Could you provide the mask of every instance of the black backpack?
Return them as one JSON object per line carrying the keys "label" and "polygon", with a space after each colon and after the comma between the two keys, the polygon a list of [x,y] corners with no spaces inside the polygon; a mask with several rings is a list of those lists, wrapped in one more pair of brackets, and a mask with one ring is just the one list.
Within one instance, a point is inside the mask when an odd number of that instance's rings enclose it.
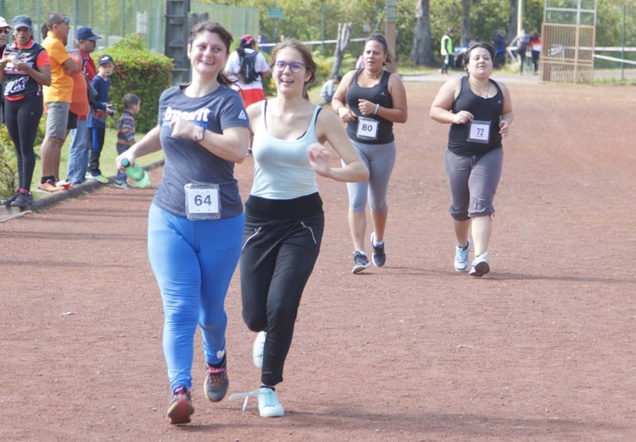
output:
{"label": "black backpack", "polygon": [[249,84],[253,82],[257,79],[259,75],[256,71],[255,67],[256,59],[258,52],[254,51],[250,53],[246,53],[245,51],[240,51],[239,54],[240,70],[239,72],[242,77],[242,82],[245,84]]}

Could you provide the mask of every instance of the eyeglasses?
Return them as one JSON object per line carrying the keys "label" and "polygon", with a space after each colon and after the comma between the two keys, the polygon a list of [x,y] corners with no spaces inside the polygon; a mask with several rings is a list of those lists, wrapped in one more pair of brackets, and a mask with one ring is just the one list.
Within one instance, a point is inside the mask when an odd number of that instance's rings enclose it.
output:
{"label": "eyeglasses", "polygon": [[70,18],[66,17],[61,21],[56,24],[60,24],[64,23],[69,24],[70,22]]}
{"label": "eyeglasses", "polygon": [[298,62],[292,62],[288,63],[284,61],[276,61],[275,66],[276,70],[279,71],[284,71],[287,66],[289,66],[291,71],[295,73],[297,73],[301,72],[302,68],[304,67],[304,63]]}
{"label": "eyeglasses", "polygon": [[7,29],[0,30],[0,33],[3,33],[8,35],[9,33],[10,35],[10,29],[7,28]]}

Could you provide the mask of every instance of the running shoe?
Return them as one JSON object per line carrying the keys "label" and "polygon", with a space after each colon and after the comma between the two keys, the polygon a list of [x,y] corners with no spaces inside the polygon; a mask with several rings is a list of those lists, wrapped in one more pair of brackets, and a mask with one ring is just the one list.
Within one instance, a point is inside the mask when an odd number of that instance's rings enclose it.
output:
{"label": "running shoe", "polygon": [[11,204],[12,207],[25,208],[26,208],[31,205],[33,201],[33,197],[31,192],[26,191],[24,192],[20,192],[17,197]]}
{"label": "running shoe", "polygon": [[66,190],[70,189],[73,185],[74,184],[72,181],[66,180],[60,180],[62,181],[57,181],[55,184],[56,187]]}
{"label": "running shoe", "polygon": [[178,387],[174,392],[167,410],[167,416],[170,420],[170,424],[177,425],[187,424],[191,422],[191,416],[194,412],[194,408],[192,404],[190,392],[189,392],[183,387]]}
{"label": "running shoe", "polygon": [[58,188],[53,184],[47,181],[47,182],[43,183],[38,186],[38,191],[48,193],[52,193],[57,192],[63,190],[62,188]]}
{"label": "running shoe", "polygon": [[457,272],[464,272],[468,270],[469,264],[469,260],[468,256],[471,245],[471,243],[469,239],[467,245],[464,249],[458,245],[456,247],[454,262],[454,267]]}
{"label": "running shoe", "polygon": [[132,189],[132,186],[127,183],[129,182],[125,181],[115,180],[114,182],[114,186],[118,188],[125,189]]}
{"label": "running shoe", "polygon": [[253,346],[253,362],[256,368],[262,369],[263,363],[264,347],[266,339],[267,333],[264,331],[260,331],[257,335],[254,341]]}
{"label": "running shoe", "polygon": [[284,410],[282,405],[278,399],[275,391],[271,388],[265,387],[261,387],[258,391],[257,395],[258,403],[258,407],[261,417],[282,417],[284,414]]}
{"label": "running shoe", "polygon": [[108,178],[101,174],[97,175],[91,175],[91,178],[101,183],[102,184],[106,184],[110,183],[110,180]]}
{"label": "running shoe", "polygon": [[19,194],[17,190],[16,190],[13,195],[6,199],[0,201],[0,205],[10,206],[13,201],[15,201]]}
{"label": "running shoe", "polygon": [[354,265],[351,273],[357,274],[370,267],[370,263],[365,253],[360,251],[355,251],[353,254]]}
{"label": "running shoe", "polygon": [[372,259],[373,262],[376,267],[381,267],[385,265],[386,259],[386,255],[384,247],[384,240],[380,245],[376,245],[375,238],[375,234],[374,231],[371,235],[371,242],[373,250]]}
{"label": "running shoe", "polygon": [[489,265],[487,259],[487,252],[484,253],[476,257],[473,261],[471,269],[469,275],[477,277],[480,277],[486,274],[490,271]]}
{"label": "running shoe", "polygon": [[215,367],[206,363],[207,373],[204,384],[204,388],[206,396],[211,402],[219,402],[224,398],[227,392],[229,384],[226,367],[227,357],[225,356],[219,367]]}

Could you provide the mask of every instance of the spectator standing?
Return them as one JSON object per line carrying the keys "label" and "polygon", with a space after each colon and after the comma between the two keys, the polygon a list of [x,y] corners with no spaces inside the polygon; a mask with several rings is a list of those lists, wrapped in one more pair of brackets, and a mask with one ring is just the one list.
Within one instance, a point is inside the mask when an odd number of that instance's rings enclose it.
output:
{"label": "spectator standing", "polygon": [[443,64],[441,70],[441,74],[447,75],[449,66],[451,62],[451,58],[454,54],[454,48],[452,38],[454,36],[454,32],[453,28],[449,28],[443,36],[441,40],[441,46],[440,51],[443,58]]}
{"label": "spectator standing", "polygon": [[[495,49],[487,43],[479,43],[470,47],[464,55],[464,65],[468,75],[447,81],[440,89],[430,109],[430,117],[437,122],[451,125],[445,157],[446,170],[452,199],[450,209],[456,240],[454,267],[457,272],[469,271],[470,276],[480,277],[490,271],[487,251],[492,229],[493,202],[502,171],[503,155],[502,138],[507,137],[513,118],[511,99],[507,88],[502,84],[491,79]],[[474,243],[475,256],[471,266],[468,257],[472,244],[468,237],[471,230]]]}
{"label": "spectator standing", "polygon": [[[11,28],[5,18],[0,16],[0,57],[2,57],[7,43],[7,35],[11,32]],[[0,127],[4,122],[4,102],[3,85],[0,81]]]}
{"label": "spectator standing", "polygon": [[541,38],[537,30],[534,30],[531,34],[529,44],[531,51],[533,70],[534,75],[538,75],[539,63],[540,56],[542,49],[542,45]]}
{"label": "spectator standing", "polygon": [[191,398],[194,340],[197,324],[201,330],[206,371],[204,385],[206,397],[214,403],[222,400],[228,389],[226,338],[227,316],[224,307],[226,294],[241,253],[241,241],[244,224],[243,208],[237,182],[234,176],[234,164],[242,162],[246,156],[249,137],[249,123],[241,98],[228,86],[232,84],[222,73],[228,58],[233,37],[219,23],[205,22],[193,26],[186,49],[192,71],[192,83],[168,88],[159,98],[159,124],[116,159],[118,168],[123,171],[122,160],[127,159],[133,167],[136,158],[163,148],[165,155],[163,176],[151,205],[148,218],[148,252],[151,266],[158,283],[163,301],[164,319],[163,345],[172,397],[166,414],[172,424],[188,424],[194,411]]}
{"label": "spectator standing", "polygon": [[98,73],[91,82],[97,92],[97,96],[92,104],[93,110],[88,116],[86,124],[90,133],[91,143],[91,148],[89,158],[88,178],[96,180],[105,185],[111,181],[103,175],[100,169],[100,158],[104,143],[106,128],[106,121],[108,116],[114,117],[115,107],[109,103],[109,90],[111,82],[110,77],[114,67],[114,60],[110,55],[104,54],[98,58]]}
{"label": "spectator standing", "polygon": [[[140,111],[141,100],[136,94],[126,94],[123,99],[124,110],[117,123],[117,141],[116,145],[117,153],[121,154],[128,150],[131,146],[135,144],[135,117]],[[127,189],[131,188],[127,181],[127,176],[125,172],[118,170],[114,183],[115,187]]]}
{"label": "spectator standing", "polygon": [[[277,397],[275,387],[283,381],[283,368],[291,345],[294,327],[303,290],[311,274],[319,253],[324,227],[324,213],[316,179],[317,175],[343,182],[365,180],[368,176],[368,172],[335,115],[308,101],[306,88],[314,81],[317,68],[310,51],[300,42],[290,39],[275,47],[272,54],[273,75],[277,90],[276,98],[252,105],[247,110],[254,139],[254,183],[246,204],[246,218],[241,259],[241,283],[243,318],[250,330],[258,333],[253,348],[254,363],[261,371],[261,388],[246,395],[257,395],[259,412],[262,417],[283,417],[284,410]],[[327,141],[343,159],[343,167],[331,168],[329,151],[322,146]]]}
{"label": "spectator standing", "polygon": [[[75,184],[79,184],[85,181],[89,158],[89,152],[91,144],[91,138],[90,133],[87,127],[87,117],[90,112],[90,108],[84,115],[78,115],[76,128],[71,130],[71,142],[69,151],[67,173],[67,181]],[[79,27],[76,32],[76,39],[78,42],[78,48],[76,51],[77,62],[80,67],[81,76],[79,75],[74,76],[75,88],[84,87],[85,97],[87,88],[86,81],[91,82],[97,74],[97,70],[94,62],[90,54],[96,50],[96,41],[102,37],[95,35],[90,27]],[[77,83],[83,83],[80,87]]]}
{"label": "spectator standing", "polygon": [[511,43],[511,46],[515,47],[515,51],[519,59],[520,63],[520,67],[519,71],[520,75],[523,75],[525,66],[526,56],[527,51],[530,37],[523,28],[520,32]]}
{"label": "spectator standing", "polygon": [[47,51],[33,40],[32,23],[31,18],[23,14],[14,18],[12,22],[14,42],[6,47],[3,56],[0,60],[0,82],[5,84],[4,92],[6,111],[6,125],[16,151],[19,180],[19,187],[12,196],[0,202],[3,205],[8,205],[25,208],[32,202],[33,198],[30,190],[36,163],[34,145],[38,127],[43,111],[43,99],[42,92],[43,86],[51,85],[51,69],[49,57]]}
{"label": "spectator standing", "polygon": [[322,105],[326,104],[330,104],[338,84],[340,84],[342,77],[340,74],[334,74],[332,78],[328,80],[322,85],[320,93],[323,101]]}
{"label": "spectator standing", "polygon": [[238,91],[243,100],[245,107],[247,107],[251,104],[265,99],[265,96],[262,83],[262,78],[269,76],[269,67],[265,58],[262,54],[254,49],[255,44],[255,40],[251,35],[247,34],[242,37],[240,41],[240,45],[235,51],[231,53],[225,68],[225,73],[234,84],[233,88]]}
{"label": "spectator standing", "polygon": [[365,68],[361,70],[350,71],[345,75],[332,100],[332,107],[343,122],[347,124],[347,133],[369,171],[369,179],[363,182],[347,183],[349,198],[349,209],[348,216],[350,232],[354,247],[353,258],[354,264],[352,272],[356,274],[371,266],[365,251],[365,239],[367,223],[366,212],[367,201],[371,210],[371,217],[374,230],[370,237],[373,251],[372,261],[376,267],[383,267],[386,261],[384,237],[388,215],[387,195],[390,178],[396,158],[396,147],[392,124],[406,122],[408,116],[406,91],[399,75],[385,70],[384,66],[392,61],[386,40],[381,34],[374,34],[367,39],[364,52]]}
{"label": "spectator standing", "polygon": [[69,114],[73,91],[73,75],[79,71],[79,67],[66,50],[70,28],[70,19],[57,11],[49,15],[41,29],[43,38],[42,45],[47,51],[50,58],[51,68],[51,86],[44,86],[44,101],[47,109],[46,134],[41,147],[42,174],[41,183],[38,189],[45,192],[54,192],[62,189],[55,186],[59,178],[59,172],[61,149],[66,138]]}
{"label": "spectator standing", "polygon": [[496,33],[493,39],[494,47],[495,51],[494,68],[501,68],[505,65],[506,55],[506,40],[502,29],[497,29]]}

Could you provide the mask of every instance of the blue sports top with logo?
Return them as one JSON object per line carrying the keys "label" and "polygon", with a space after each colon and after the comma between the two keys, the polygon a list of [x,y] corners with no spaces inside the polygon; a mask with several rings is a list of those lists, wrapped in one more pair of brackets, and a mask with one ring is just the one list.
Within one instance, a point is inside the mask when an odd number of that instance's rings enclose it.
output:
{"label": "blue sports top with logo", "polygon": [[156,205],[169,212],[178,216],[186,217],[184,185],[189,184],[217,184],[220,189],[221,218],[229,218],[242,214],[243,208],[237,182],[233,175],[234,163],[218,157],[193,140],[173,137],[170,123],[173,116],[179,115],[195,124],[215,133],[222,134],[223,130],[232,127],[249,127],[249,121],[242,100],[237,92],[224,85],[220,85],[217,89],[205,96],[196,98],[187,97],[183,91],[187,85],[171,87],[163,92],[159,101],[159,120],[161,145],[165,154],[163,177],[153,201]]}
{"label": "blue sports top with logo", "polygon": [[469,124],[452,124],[449,131],[449,135],[448,150],[458,155],[463,156],[482,155],[495,149],[502,147],[501,138],[499,131],[499,123],[503,108],[503,94],[497,82],[489,79],[490,83],[495,87],[497,92],[495,96],[490,98],[484,98],[474,94],[470,88],[468,81],[468,77],[464,76],[461,81],[461,89],[451,108],[453,113],[456,113],[463,110],[472,113],[475,121],[486,121],[490,123],[489,138],[487,143],[477,143],[468,141],[470,127]]}
{"label": "blue sports top with logo", "polygon": [[[356,116],[360,117],[361,115],[358,105],[359,99],[364,99],[386,108],[393,108],[392,98],[388,88],[389,80],[391,73],[384,70],[382,76],[378,84],[368,88],[359,86],[357,80],[362,70],[359,70],[353,77],[346,94],[346,101],[349,108]],[[366,144],[386,144],[394,141],[393,127],[393,123],[377,115],[368,115],[363,118],[375,119],[379,122],[379,126],[376,140],[361,139],[357,137],[358,121],[347,122],[347,133],[350,139]]]}

